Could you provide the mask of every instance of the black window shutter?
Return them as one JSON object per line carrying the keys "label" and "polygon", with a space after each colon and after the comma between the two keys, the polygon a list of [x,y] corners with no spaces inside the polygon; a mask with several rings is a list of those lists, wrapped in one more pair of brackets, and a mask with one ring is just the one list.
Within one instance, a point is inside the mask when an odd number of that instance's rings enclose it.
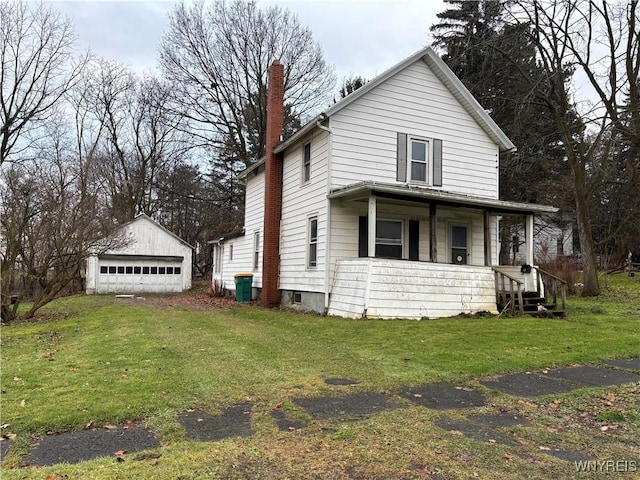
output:
{"label": "black window shutter", "polygon": [[419,261],[419,221],[415,220],[409,220],[409,260],[415,261]]}
{"label": "black window shutter", "polygon": [[407,176],[407,135],[402,133],[397,133],[397,181],[406,182]]}
{"label": "black window shutter", "polygon": [[359,228],[358,251],[358,257],[368,257],[368,216],[359,216]]}
{"label": "black window shutter", "polygon": [[442,186],[442,140],[438,139],[433,139],[433,186]]}

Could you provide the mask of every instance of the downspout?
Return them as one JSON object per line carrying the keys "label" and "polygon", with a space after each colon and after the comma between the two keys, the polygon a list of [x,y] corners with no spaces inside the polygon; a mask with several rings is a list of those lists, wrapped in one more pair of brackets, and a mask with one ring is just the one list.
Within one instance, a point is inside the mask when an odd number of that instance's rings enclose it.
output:
{"label": "downspout", "polygon": [[315,125],[322,130],[327,132],[328,136],[327,155],[327,178],[326,185],[327,195],[325,200],[326,204],[325,212],[326,216],[325,241],[324,281],[324,314],[328,314],[330,299],[330,280],[331,242],[331,200],[327,197],[331,189],[331,167],[332,145],[332,133],[331,129],[322,125],[320,120],[318,120]]}

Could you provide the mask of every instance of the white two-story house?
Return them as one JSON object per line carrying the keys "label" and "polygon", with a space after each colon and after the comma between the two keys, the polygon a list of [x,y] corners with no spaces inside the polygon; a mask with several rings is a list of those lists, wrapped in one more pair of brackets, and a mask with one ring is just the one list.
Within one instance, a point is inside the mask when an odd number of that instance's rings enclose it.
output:
{"label": "white two-story house", "polygon": [[[234,274],[253,273],[254,296],[268,306],[283,305],[354,318],[431,318],[483,311],[497,312],[495,268],[498,260],[497,217],[508,212],[527,215],[526,263],[533,264],[533,215],[556,212],[554,207],[503,201],[498,198],[499,152],[516,148],[453,73],[430,47],[415,53],[321,113],[292,136],[282,142],[282,65],[277,62],[270,68],[266,157],[241,173],[247,179],[244,231],[215,240],[213,281],[230,290],[235,290]],[[524,284],[532,282],[518,266],[510,271]]]}

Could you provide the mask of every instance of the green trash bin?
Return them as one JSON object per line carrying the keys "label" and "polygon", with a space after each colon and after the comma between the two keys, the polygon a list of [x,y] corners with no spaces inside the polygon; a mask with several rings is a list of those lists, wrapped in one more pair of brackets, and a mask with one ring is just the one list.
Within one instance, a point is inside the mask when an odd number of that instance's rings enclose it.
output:
{"label": "green trash bin", "polygon": [[250,302],[252,299],[252,287],[253,273],[239,273],[234,275],[235,279],[236,293],[236,301],[241,302]]}

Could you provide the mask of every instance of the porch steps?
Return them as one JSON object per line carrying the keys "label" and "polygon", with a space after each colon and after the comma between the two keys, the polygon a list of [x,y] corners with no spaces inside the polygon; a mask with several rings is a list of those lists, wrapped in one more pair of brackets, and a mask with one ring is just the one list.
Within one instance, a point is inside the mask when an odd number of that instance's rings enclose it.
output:
{"label": "porch steps", "polygon": [[[532,316],[551,317],[565,317],[565,310],[559,309],[557,305],[553,303],[547,303],[546,298],[538,296],[538,292],[523,292],[522,295],[523,308],[524,312]],[[513,300],[515,303],[516,309],[519,309],[519,301],[516,295]],[[511,299],[511,294],[506,294],[507,304]],[[498,305],[498,309],[501,310],[506,306],[504,305]]]}

